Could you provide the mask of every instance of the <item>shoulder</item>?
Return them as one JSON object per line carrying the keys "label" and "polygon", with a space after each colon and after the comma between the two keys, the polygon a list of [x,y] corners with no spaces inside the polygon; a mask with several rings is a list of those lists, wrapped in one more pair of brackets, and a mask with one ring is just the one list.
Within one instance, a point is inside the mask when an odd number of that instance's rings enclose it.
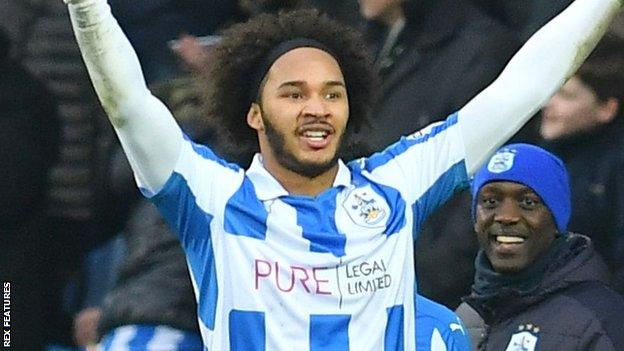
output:
{"label": "shoulder", "polygon": [[[595,344],[615,345],[618,350],[624,349],[624,336],[621,332],[621,328],[624,323],[624,298],[599,281],[583,281],[575,284],[566,289],[552,295],[547,299],[518,314],[511,320],[496,327],[497,337],[490,338],[500,341],[508,337],[512,331],[511,342],[529,333],[539,340],[543,349],[595,349]],[[614,348],[605,348],[609,350]],[[513,331],[516,326],[517,330]]]}
{"label": "shoulder", "polygon": [[593,324],[599,329],[595,332],[605,333],[610,339],[617,341],[617,345],[624,345],[624,336],[621,332],[621,328],[624,323],[624,297],[611,289],[604,284],[598,281],[589,281],[576,285],[562,293],[564,296],[575,301],[579,309],[585,310],[590,318],[590,328]]}
{"label": "shoulder", "polygon": [[[376,170],[388,165],[401,158],[412,150],[420,148],[421,149],[427,148],[431,151],[436,148],[441,148],[439,140],[454,141],[453,139],[448,140],[442,138],[450,131],[459,129],[459,111],[448,115],[446,119],[432,123],[425,127],[411,134],[401,137],[398,141],[379,152],[375,153],[369,157],[357,159],[348,163],[348,165],[352,172],[367,172],[371,173]],[[434,152],[429,152],[422,156],[436,157],[440,157]]]}
{"label": "shoulder", "polygon": [[435,302],[421,295],[417,295],[416,301],[417,307],[417,314],[418,318],[431,318],[443,323],[457,322],[457,315],[452,311],[445,306],[441,304]]}
{"label": "shoulder", "polygon": [[442,339],[447,345],[451,344],[462,349],[460,346],[468,346],[468,340],[467,333],[460,318],[452,311],[446,307],[422,296],[418,295],[416,299],[417,309],[417,334],[419,338],[427,340]]}

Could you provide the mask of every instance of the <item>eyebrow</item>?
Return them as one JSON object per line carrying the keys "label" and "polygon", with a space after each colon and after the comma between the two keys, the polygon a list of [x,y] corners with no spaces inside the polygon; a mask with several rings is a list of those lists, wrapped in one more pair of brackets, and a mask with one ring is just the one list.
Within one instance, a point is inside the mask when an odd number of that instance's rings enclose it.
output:
{"label": "eyebrow", "polygon": [[[278,89],[285,87],[291,87],[289,86],[299,87],[303,86],[307,84],[305,81],[298,80],[296,81],[288,81],[283,83],[279,85]],[[345,87],[345,83],[341,81],[330,80],[328,81],[323,82],[324,85],[329,86],[338,86]]]}

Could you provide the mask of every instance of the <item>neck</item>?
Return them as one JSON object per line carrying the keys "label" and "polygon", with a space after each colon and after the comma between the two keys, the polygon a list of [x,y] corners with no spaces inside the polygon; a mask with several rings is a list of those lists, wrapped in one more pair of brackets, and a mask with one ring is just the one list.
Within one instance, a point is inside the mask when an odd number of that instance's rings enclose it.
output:
{"label": "neck", "polygon": [[332,186],[337,175],[338,171],[338,162],[329,169],[316,177],[311,178],[292,171],[284,167],[271,155],[263,154],[263,165],[267,170],[290,194],[295,195],[316,196]]}

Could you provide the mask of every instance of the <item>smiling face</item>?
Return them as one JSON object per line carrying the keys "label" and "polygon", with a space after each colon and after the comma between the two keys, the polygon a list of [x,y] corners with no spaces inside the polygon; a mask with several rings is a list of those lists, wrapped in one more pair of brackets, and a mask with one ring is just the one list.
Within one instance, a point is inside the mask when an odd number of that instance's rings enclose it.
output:
{"label": "smiling face", "polygon": [[475,229],[480,246],[490,261],[495,271],[504,274],[515,274],[527,267],[545,252],[551,245],[555,239],[556,233],[556,225],[549,209],[532,189],[524,185],[512,182],[497,181],[485,184],[480,190],[477,197]]}
{"label": "smiling face", "polygon": [[286,53],[276,60],[269,70],[261,91],[261,103],[253,105],[248,114],[248,124],[258,132],[260,149],[268,169],[282,168],[310,178],[320,175],[337,166],[338,151],[341,145],[346,128],[349,112],[347,92],[343,75],[336,60],[326,52],[315,48],[297,48]]}

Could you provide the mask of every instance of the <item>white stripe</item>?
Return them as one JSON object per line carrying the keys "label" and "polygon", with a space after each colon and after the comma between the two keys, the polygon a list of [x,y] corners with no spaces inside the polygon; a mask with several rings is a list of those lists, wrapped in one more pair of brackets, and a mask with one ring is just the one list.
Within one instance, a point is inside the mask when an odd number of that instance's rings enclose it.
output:
{"label": "white stripe", "polygon": [[184,335],[181,331],[165,326],[159,326],[155,328],[154,335],[151,340],[147,343],[146,347],[148,351],[173,351],[178,349],[180,342],[184,339]]}
{"label": "white stripe", "polygon": [[137,330],[136,326],[123,326],[118,328],[114,329],[113,339],[110,345],[109,350],[122,351],[130,351],[129,345],[128,345],[131,340],[135,337]]}
{"label": "white stripe", "polygon": [[431,339],[431,351],[447,351],[447,348],[442,336],[437,328],[434,328]]}

